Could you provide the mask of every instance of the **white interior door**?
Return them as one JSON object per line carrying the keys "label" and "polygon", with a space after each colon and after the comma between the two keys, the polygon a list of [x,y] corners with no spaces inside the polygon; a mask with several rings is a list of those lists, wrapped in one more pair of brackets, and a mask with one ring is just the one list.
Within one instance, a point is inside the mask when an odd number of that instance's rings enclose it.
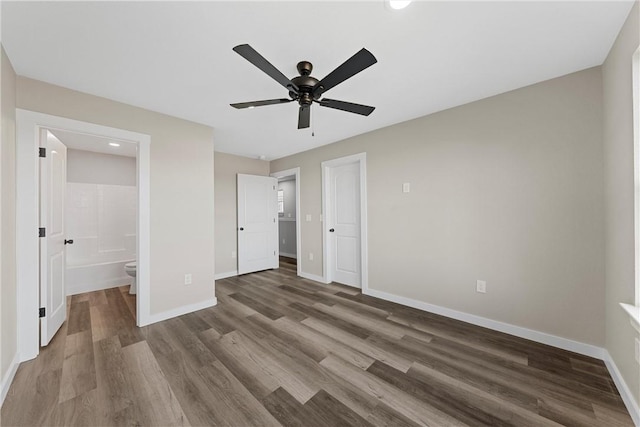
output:
{"label": "white interior door", "polygon": [[360,224],[360,172],[358,163],[351,163],[345,165],[330,167],[329,172],[329,216],[327,224],[329,228],[330,262],[330,269],[329,274],[332,281],[356,287],[361,287]]}
{"label": "white interior door", "polygon": [[41,319],[41,346],[47,345],[66,319],[66,295],[64,286],[65,260],[64,200],[66,181],[66,146],[48,131],[43,129],[41,136],[41,147],[46,149],[45,157],[40,157],[40,225],[45,228],[45,236],[40,239],[40,307],[45,308],[45,315]]}
{"label": "white interior door", "polygon": [[244,274],[252,272],[275,268],[279,265],[277,197],[277,179],[271,177],[237,174],[237,212],[238,274]]}

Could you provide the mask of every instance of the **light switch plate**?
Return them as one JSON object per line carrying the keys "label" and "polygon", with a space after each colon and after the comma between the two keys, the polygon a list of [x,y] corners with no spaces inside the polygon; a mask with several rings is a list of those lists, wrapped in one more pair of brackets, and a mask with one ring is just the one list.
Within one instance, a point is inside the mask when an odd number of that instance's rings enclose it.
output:
{"label": "light switch plate", "polygon": [[306,220],[307,222],[311,222],[312,218],[311,214],[306,214]]}
{"label": "light switch plate", "polygon": [[480,293],[486,293],[486,281],[481,280],[477,280],[476,290]]}
{"label": "light switch plate", "polygon": [[403,183],[403,193],[409,193],[410,191],[410,183],[406,182],[407,183]]}

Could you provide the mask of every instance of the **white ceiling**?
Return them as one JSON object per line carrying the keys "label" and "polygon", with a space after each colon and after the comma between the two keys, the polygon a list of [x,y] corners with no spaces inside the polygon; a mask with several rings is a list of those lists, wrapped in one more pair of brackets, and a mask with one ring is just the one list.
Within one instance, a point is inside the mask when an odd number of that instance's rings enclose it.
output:
{"label": "white ceiling", "polygon": [[[130,157],[137,157],[137,144],[127,141],[115,140],[98,136],[91,135],[55,129],[49,131],[68,148],[106,154],[116,155]],[[114,143],[119,144],[118,148],[109,144]]]}
{"label": "white ceiling", "polygon": [[[352,2],[318,1],[142,2],[2,2],[2,41],[17,74],[213,126],[215,150],[251,157],[265,156],[270,160],[569,73],[602,64],[634,1],[494,1],[419,1],[400,11],[389,10],[382,0]],[[309,59],[314,65],[313,75],[320,79],[364,46],[377,57],[378,63],[328,92],[326,97],[375,106],[369,118],[313,105],[311,129],[297,130],[297,103],[238,110],[231,108],[229,103],[286,97],[286,90],[233,51],[234,46],[247,42],[290,78],[296,75],[296,62]]]}

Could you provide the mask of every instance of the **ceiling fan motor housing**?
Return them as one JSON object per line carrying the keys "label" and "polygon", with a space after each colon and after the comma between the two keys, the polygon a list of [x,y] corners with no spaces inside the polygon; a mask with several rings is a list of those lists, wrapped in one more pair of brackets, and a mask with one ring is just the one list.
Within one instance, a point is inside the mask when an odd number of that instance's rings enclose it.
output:
{"label": "ceiling fan motor housing", "polygon": [[312,72],[313,66],[309,61],[302,61],[297,64],[297,69],[300,75],[293,78],[291,80],[299,89],[299,93],[295,94],[294,92],[290,91],[289,95],[294,99],[298,101],[299,105],[304,106],[311,105],[314,100],[318,100],[320,96],[318,92],[317,96],[313,92],[314,87],[316,86],[319,80],[311,76],[310,73]]}

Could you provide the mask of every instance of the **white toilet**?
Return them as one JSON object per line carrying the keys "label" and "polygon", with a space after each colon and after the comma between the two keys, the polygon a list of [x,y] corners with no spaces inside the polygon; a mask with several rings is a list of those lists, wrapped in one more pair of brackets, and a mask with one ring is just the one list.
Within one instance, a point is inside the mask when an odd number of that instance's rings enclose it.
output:
{"label": "white toilet", "polygon": [[131,276],[132,277],[130,289],[129,293],[131,294],[135,294],[137,293],[137,289],[136,272],[137,264],[136,261],[125,264],[124,269],[127,275]]}

